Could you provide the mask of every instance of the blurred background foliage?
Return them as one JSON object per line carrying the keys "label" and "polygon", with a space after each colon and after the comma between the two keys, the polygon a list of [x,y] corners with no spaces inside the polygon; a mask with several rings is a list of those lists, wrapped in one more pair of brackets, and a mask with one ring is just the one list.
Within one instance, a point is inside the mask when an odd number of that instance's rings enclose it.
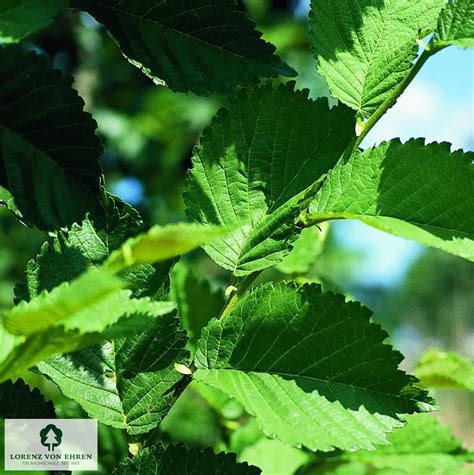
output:
{"label": "blurred background foliage", "polygon": [[[182,195],[185,174],[190,165],[190,157],[203,129],[226,99],[222,97],[199,97],[188,94],[178,94],[155,84],[125,60],[113,41],[93,18],[86,14],[69,11],[59,16],[51,27],[29,39],[26,46],[49,56],[55,67],[74,75],[76,87],[86,102],[86,109],[94,115],[105,147],[102,162],[108,189],[136,207],[149,223],[167,223],[184,219]],[[374,312],[374,318],[390,332],[392,344],[406,355],[404,369],[412,370],[424,351],[431,347],[453,350],[471,359],[474,355],[474,265],[456,257],[416,245],[409,254],[398,251],[406,245],[400,239],[388,236],[359,224],[335,223],[305,230],[291,255],[277,268],[263,272],[260,280],[292,278],[319,281],[327,289],[339,291],[368,305]],[[308,455],[274,440],[263,439],[260,430],[237,403],[210,389],[193,383],[163,421],[161,437],[195,446],[208,446],[239,451],[242,459],[266,460],[268,474],[273,466],[284,467],[288,474],[307,460]],[[317,74],[307,35],[307,1],[246,0],[241,3],[288,64],[298,71],[297,86],[309,88],[312,97],[329,96],[324,80]],[[204,326],[206,318],[195,288],[208,293],[209,310],[221,303],[228,280],[227,273],[219,269],[200,251],[186,257],[173,272],[172,292],[178,300],[180,291],[188,299],[187,308],[182,308],[182,314]],[[41,233],[21,226],[4,210],[0,208],[0,309],[12,306],[13,287],[23,274],[27,261],[37,253],[44,239]],[[441,409],[437,416],[469,445],[473,446],[474,404],[471,393],[442,390],[435,394]],[[105,469],[111,467],[117,453],[126,452],[126,444],[119,432],[102,428]],[[51,397],[62,402],[64,415],[79,411],[49,387]],[[388,271],[384,264],[387,257],[396,263]]]}

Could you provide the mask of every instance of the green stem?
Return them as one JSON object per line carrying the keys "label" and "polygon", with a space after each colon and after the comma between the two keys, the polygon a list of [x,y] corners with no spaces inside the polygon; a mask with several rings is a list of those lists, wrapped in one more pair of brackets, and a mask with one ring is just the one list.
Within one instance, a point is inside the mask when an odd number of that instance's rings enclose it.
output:
{"label": "green stem", "polygon": [[[408,74],[397,86],[392,93],[379,107],[374,113],[363,125],[362,131],[359,136],[353,138],[348,145],[338,161],[338,164],[342,162],[346,162],[358,148],[364,139],[384,114],[395,104],[397,100],[410,84],[426,62],[430,57],[447,46],[439,43],[435,43],[431,40],[429,44],[424,49],[422,53]],[[330,219],[321,219],[314,222],[306,219],[304,207],[301,215],[305,218],[302,221],[304,225],[308,227],[321,222],[327,221]]]}
{"label": "green stem", "polygon": [[386,112],[395,104],[397,100],[410,84],[427,60],[434,54],[443,48],[445,46],[441,46],[434,44],[429,44],[425,49],[406,77],[397,85],[392,94],[388,97],[365,123],[361,133],[357,138],[353,146],[351,152],[357,149],[369,132]]}
{"label": "green stem", "polygon": [[228,316],[236,304],[239,299],[247,290],[259,275],[260,275],[261,271],[260,271],[247,275],[237,286],[237,288],[230,298],[227,303],[222,310],[219,316],[219,319],[222,319]]}

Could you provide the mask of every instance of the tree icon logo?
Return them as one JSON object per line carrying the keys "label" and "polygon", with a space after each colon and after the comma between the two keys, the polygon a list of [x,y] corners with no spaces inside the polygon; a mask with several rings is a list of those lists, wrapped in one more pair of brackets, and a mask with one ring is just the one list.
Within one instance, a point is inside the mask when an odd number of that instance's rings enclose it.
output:
{"label": "tree icon logo", "polygon": [[56,426],[52,424],[49,424],[41,430],[39,434],[41,439],[41,444],[49,449],[47,451],[54,451],[54,448],[59,446],[61,444],[63,432]]}

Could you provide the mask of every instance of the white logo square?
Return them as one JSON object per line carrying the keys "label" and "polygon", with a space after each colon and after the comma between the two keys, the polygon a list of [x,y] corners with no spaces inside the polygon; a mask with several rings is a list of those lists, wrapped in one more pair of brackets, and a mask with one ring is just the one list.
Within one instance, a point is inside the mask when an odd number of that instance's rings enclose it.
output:
{"label": "white logo square", "polygon": [[85,419],[5,419],[5,470],[41,471],[50,470],[87,470],[92,471],[97,470],[97,456],[98,452],[97,433],[97,420]]}

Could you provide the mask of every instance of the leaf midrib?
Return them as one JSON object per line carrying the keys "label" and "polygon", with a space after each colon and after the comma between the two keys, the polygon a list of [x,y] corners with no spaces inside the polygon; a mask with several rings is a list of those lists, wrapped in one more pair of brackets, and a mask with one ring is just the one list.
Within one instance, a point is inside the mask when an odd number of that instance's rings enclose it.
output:
{"label": "leaf midrib", "polygon": [[[238,268],[242,255],[242,251],[248,241],[248,238],[259,225],[262,224],[269,215],[277,211],[282,212],[290,208],[294,205],[293,201],[299,197],[303,196],[319,181],[323,180],[324,174],[317,180],[287,200],[276,209],[275,206],[296,178],[298,174],[297,172],[294,177],[283,189],[275,200],[272,199],[273,190],[270,186],[270,200],[272,200],[272,204],[264,213],[255,226],[252,220],[252,213],[249,214],[251,229],[240,246],[237,258],[232,270],[234,273]],[[303,162],[298,171],[299,172],[303,169],[310,160],[324,160],[330,153],[323,155],[318,158],[314,157],[314,155],[326,142],[333,134],[335,130],[338,130],[340,124],[344,119],[342,113],[340,118],[331,130],[327,134],[326,136],[316,143],[314,147]],[[247,195],[249,191],[249,183],[247,183]],[[248,162],[250,158],[248,156],[247,169],[249,168]],[[241,228],[243,227],[239,220],[239,224]],[[250,207],[250,202],[248,199],[248,203]],[[250,157],[250,149],[248,154]]]}
{"label": "leaf midrib", "polygon": [[[401,396],[397,394],[364,387],[341,382],[328,380],[311,376],[289,374],[279,371],[275,371],[270,373],[263,371],[246,371],[241,369],[229,368],[199,368],[196,372],[203,372],[207,373],[224,371],[229,372],[237,372],[248,376],[253,375],[267,375],[273,377],[279,377],[296,382],[297,380],[306,379],[308,380],[326,384],[329,388],[333,385],[343,386],[354,390],[358,390],[366,392],[379,394],[385,397],[391,397],[405,401],[411,401],[417,403],[422,403],[424,402],[414,398]],[[383,382],[391,382],[391,380],[386,380]]]}
{"label": "leaf midrib", "polygon": [[[415,226],[430,232],[428,228],[432,228],[457,234],[462,236],[453,236],[456,237],[461,237],[474,240],[474,232],[460,231],[462,230],[444,227],[427,223],[418,222],[413,220],[400,218],[382,214],[378,215],[361,212],[338,212],[334,213],[320,212],[316,212],[310,214],[316,218],[319,217],[326,220],[341,219],[359,219],[363,220],[363,218],[380,218],[382,219],[386,218]],[[433,235],[437,238],[443,239],[438,236]]]}
{"label": "leaf midrib", "polygon": [[[23,7],[29,5],[27,4],[31,4],[31,0],[25,0],[20,4],[14,5],[10,8],[3,10],[0,11],[0,20],[5,22],[7,20],[2,19],[1,16],[6,13],[12,12],[14,10],[22,9]],[[11,24],[15,25],[15,23],[9,22]]]}
{"label": "leaf midrib", "polygon": [[369,61],[367,63],[364,74],[364,79],[362,85],[360,96],[358,103],[357,114],[358,116],[362,111],[362,103],[365,96],[364,94],[370,70],[373,62],[375,58],[385,29],[387,24],[388,19],[391,15],[393,6],[394,6],[395,2],[391,2],[389,6],[385,17],[384,17],[382,26],[379,32],[379,35],[376,44],[371,52]]}

